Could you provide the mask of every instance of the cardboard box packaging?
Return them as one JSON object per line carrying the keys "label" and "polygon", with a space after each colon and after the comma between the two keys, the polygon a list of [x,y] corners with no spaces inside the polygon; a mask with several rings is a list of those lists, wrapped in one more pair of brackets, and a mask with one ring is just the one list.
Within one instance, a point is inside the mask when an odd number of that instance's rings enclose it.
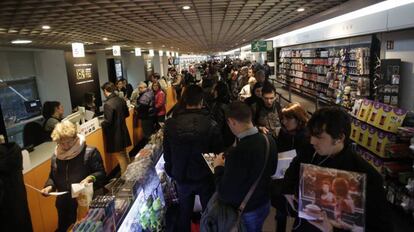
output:
{"label": "cardboard box packaging", "polygon": [[372,107],[373,107],[373,101],[366,99],[364,99],[362,103],[358,112],[358,114],[357,118],[362,121],[367,122],[368,118],[369,114],[370,115]]}

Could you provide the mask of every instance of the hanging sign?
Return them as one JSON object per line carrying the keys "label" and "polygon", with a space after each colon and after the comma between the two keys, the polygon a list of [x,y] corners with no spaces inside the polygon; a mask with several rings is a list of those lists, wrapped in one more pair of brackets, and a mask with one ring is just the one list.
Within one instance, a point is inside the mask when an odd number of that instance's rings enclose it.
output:
{"label": "hanging sign", "polygon": [[141,48],[135,48],[135,56],[141,56]]}
{"label": "hanging sign", "polygon": [[72,54],[74,58],[82,57],[86,57],[85,56],[84,46],[83,43],[72,43]]}
{"label": "hanging sign", "polygon": [[113,52],[113,56],[121,56],[121,50],[120,46],[113,46],[112,48]]}

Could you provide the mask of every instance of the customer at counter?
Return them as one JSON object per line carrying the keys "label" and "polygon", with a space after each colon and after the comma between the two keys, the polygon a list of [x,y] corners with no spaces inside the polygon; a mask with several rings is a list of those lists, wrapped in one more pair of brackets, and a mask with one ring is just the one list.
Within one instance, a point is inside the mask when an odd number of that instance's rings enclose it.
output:
{"label": "customer at counter", "polygon": [[64,109],[61,103],[57,101],[46,101],[43,106],[42,113],[44,120],[43,128],[47,136],[48,137],[49,137],[55,127],[63,118],[64,113]]}
{"label": "customer at counter", "polygon": [[88,92],[84,94],[84,98],[83,105],[87,111],[88,110],[94,112],[95,114],[98,113],[96,104],[95,103],[96,100],[95,95],[93,92]]}
{"label": "customer at counter", "polygon": [[125,120],[129,115],[129,110],[126,103],[122,98],[118,97],[115,93],[115,88],[114,84],[110,82],[107,82],[101,87],[107,100],[104,105],[104,119],[101,124],[104,134],[104,139],[106,151],[117,158],[120,167],[122,175],[124,173],[129,163],[129,157],[126,152],[126,148],[131,145],[131,141]]}
{"label": "customer at counter", "polygon": [[156,118],[155,106],[154,101],[155,100],[153,91],[146,86],[145,82],[140,82],[138,89],[138,95],[135,106],[136,114],[137,118],[141,120],[141,123],[143,131],[143,137],[148,140],[150,136],[154,133]]}
{"label": "customer at counter", "polygon": [[166,110],[166,96],[165,92],[161,89],[160,84],[159,82],[156,82],[152,84],[152,90],[154,94],[155,102],[154,106],[156,111],[156,120],[158,124],[163,123],[165,122]]}
{"label": "customer at counter", "polygon": [[58,226],[57,231],[62,232],[66,231],[70,225],[76,222],[77,212],[77,203],[76,199],[71,197],[71,184],[76,183],[95,183],[95,187],[100,186],[106,175],[100,153],[97,149],[86,145],[84,136],[77,133],[77,129],[75,125],[69,121],[65,121],[56,125],[52,133],[52,138],[57,144],[55,151],[51,159],[51,170],[44,189],[41,190],[45,196],[49,196],[50,192],[55,191],[67,191],[69,193],[56,197],[56,206],[58,213]]}

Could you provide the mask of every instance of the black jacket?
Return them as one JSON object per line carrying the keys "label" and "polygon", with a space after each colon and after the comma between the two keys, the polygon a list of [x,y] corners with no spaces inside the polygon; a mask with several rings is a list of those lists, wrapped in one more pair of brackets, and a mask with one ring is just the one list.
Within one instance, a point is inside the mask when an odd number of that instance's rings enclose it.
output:
{"label": "black jacket", "polygon": [[212,107],[211,112],[213,118],[217,123],[223,137],[223,144],[226,148],[230,146],[234,143],[235,139],[234,135],[231,131],[226,121],[225,116],[225,111],[227,107],[228,106],[224,103],[220,102],[215,102]]}
{"label": "black jacket", "polygon": [[0,225],[1,231],[20,231],[24,232],[28,231],[32,231],[32,225],[28,205],[26,191],[24,184],[23,176],[22,172],[23,168],[22,163],[22,156],[20,147],[16,143],[0,144]]}
{"label": "black jacket", "polygon": [[101,186],[106,175],[101,156],[98,150],[93,147],[85,146],[81,153],[75,157],[69,160],[61,160],[57,159],[55,153],[52,157],[51,162],[51,170],[47,181],[44,187],[51,186],[53,190],[62,191],[71,191],[71,184],[80,182],[88,176],[92,175],[96,178],[96,182],[94,183],[94,187],[97,188]]}
{"label": "black jacket", "polygon": [[[266,142],[264,136],[257,132],[256,134],[244,137],[238,142],[237,146],[226,154],[226,158],[225,167],[220,166],[215,168],[215,174],[217,189],[220,199],[224,202],[238,208],[250,188],[256,180],[264,166],[265,160]],[[266,168],[256,189],[247,204],[245,211],[246,212],[256,209],[270,200],[270,178],[275,172],[277,165],[277,150],[275,142],[271,136],[268,136],[270,146],[269,151],[269,156]]]}
{"label": "black jacket", "polygon": [[[392,231],[391,216],[387,207],[387,202],[383,185],[383,181],[381,176],[373,167],[357,154],[352,149],[350,145],[347,145],[340,153],[327,159],[327,160],[320,164],[319,166],[355,172],[365,173],[367,175],[365,211],[366,229],[367,232],[388,232]],[[284,194],[297,194],[299,189],[299,179],[300,163],[312,163],[312,161],[314,150],[312,146],[307,146],[300,150],[298,155],[292,162],[285,174],[283,190]],[[318,155],[314,159],[313,164],[317,164],[325,158]],[[308,227],[305,231],[309,231]]]}
{"label": "black jacket", "polygon": [[199,109],[193,109],[191,110],[185,110],[176,114],[171,118],[166,121],[164,136],[164,149],[165,169],[168,175],[172,177],[179,182],[186,182],[190,183],[208,178],[212,178],[212,174],[201,153],[220,153],[223,149],[222,137],[216,122],[211,119],[208,111]]}
{"label": "black jacket", "polygon": [[278,137],[276,141],[279,153],[295,149],[297,150],[302,148],[308,144],[309,144],[309,140],[306,135],[306,130],[304,129],[298,131],[294,134],[291,134],[282,127],[279,133]]}
{"label": "black jacket", "polygon": [[253,116],[253,121],[257,127],[265,127],[269,130],[269,134],[270,134],[275,138],[277,138],[276,128],[281,127],[280,118],[281,107],[279,103],[275,101],[272,107],[268,108],[265,106],[263,102],[258,102],[254,104],[256,107],[256,111]]}
{"label": "black jacket", "polygon": [[118,152],[123,151],[127,147],[131,145],[131,141],[125,120],[129,115],[129,111],[125,101],[121,98],[117,96],[113,93],[108,98],[104,105],[104,120],[101,125],[103,129],[105,141],[106,151],[110,153]]}

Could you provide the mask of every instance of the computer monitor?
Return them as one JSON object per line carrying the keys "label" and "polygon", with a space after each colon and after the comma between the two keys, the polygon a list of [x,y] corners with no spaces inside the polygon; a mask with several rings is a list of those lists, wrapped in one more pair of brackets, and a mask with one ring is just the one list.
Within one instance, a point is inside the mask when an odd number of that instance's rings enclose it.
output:
{"label": "computer monitor", "polygon": [[80,110],[78,110],[78,111],[69,115],[62,120],[63,121],[69,121],[73,123],[78,126],[83,123],[85,122],[84,113]]}
{"label": "computer monitor", "polygon": [[25,108],[27,113],[37,113],[41,111],[42,106],[40,100],[33,100],[29,101],[24,101]]}

